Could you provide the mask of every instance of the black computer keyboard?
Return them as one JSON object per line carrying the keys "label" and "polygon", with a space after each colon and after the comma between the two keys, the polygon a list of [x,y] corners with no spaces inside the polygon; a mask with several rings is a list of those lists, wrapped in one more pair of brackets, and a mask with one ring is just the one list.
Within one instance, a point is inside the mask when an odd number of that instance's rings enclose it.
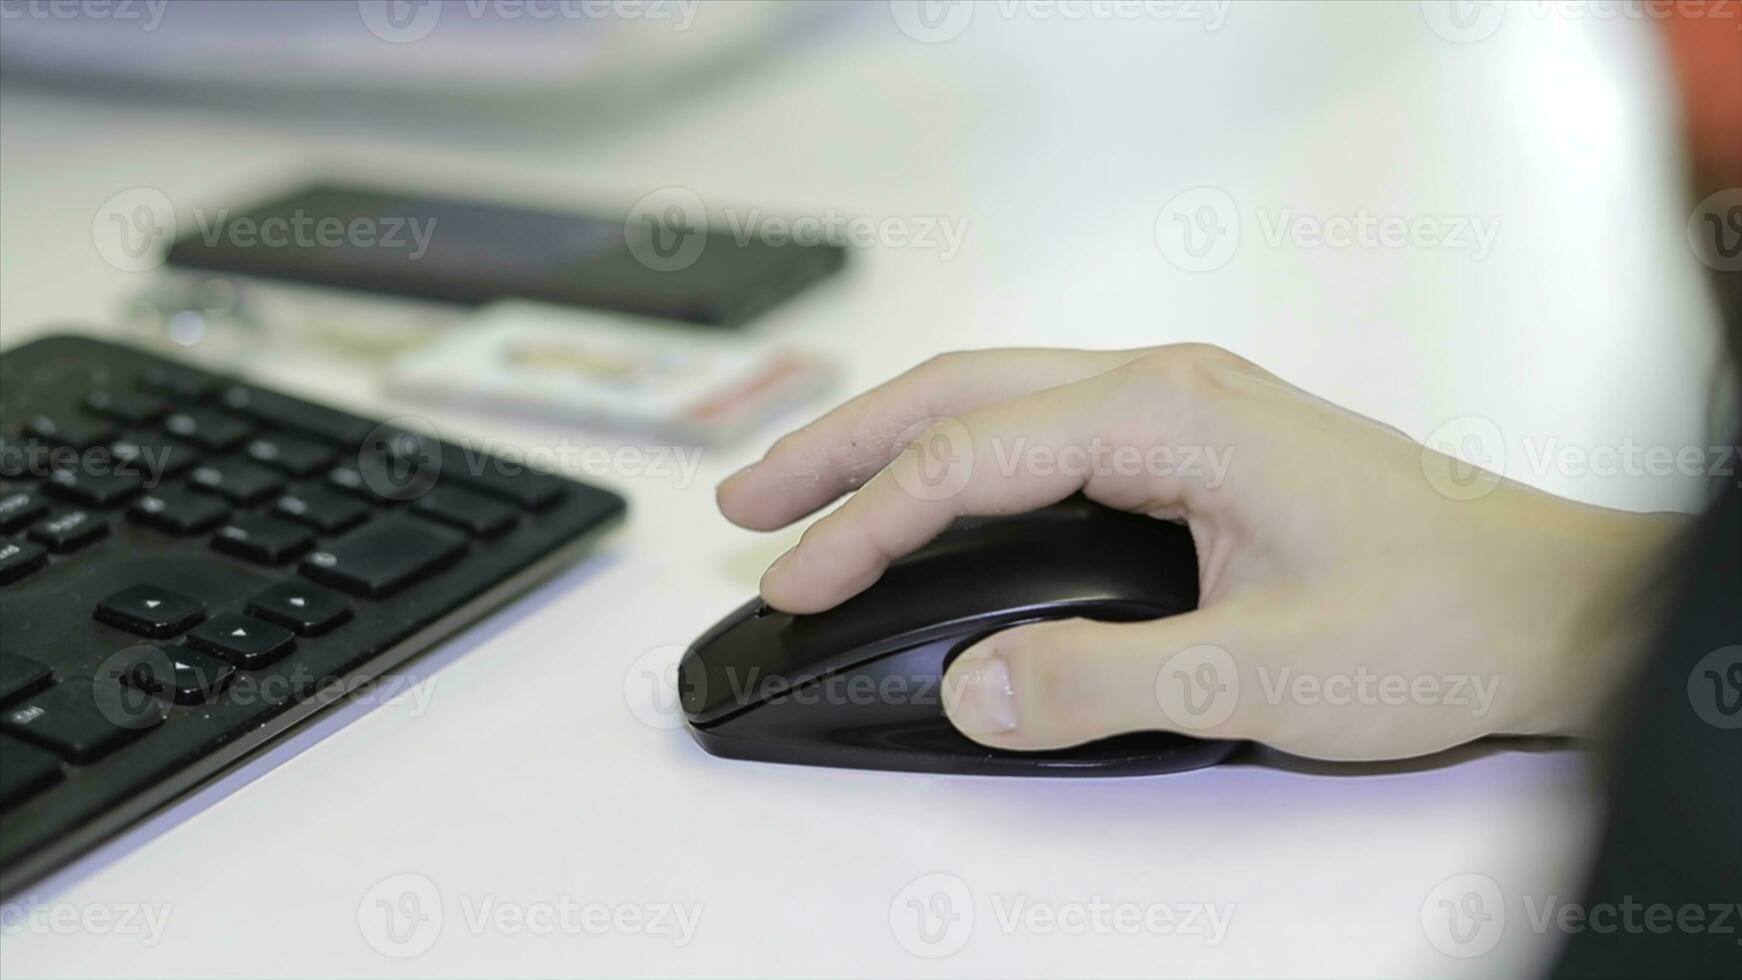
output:
{"label": "black computer keyboard", "polygon": [[446,442],[415,422],[383,425],[128,348],[70,336],[44,339],[0,354],[0,895],[9,895],[278,740],[356,687],[458,631],[568,562],[625,509],[621,497]]}

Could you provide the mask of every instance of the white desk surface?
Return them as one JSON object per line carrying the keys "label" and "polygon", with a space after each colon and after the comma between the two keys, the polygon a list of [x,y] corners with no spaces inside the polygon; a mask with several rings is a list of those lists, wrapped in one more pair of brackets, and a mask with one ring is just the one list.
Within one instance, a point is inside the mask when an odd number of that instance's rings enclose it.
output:
{"label": "white desk surface", "polygon": [[[1065,22],[985,13],[949,43],[915,44],[876,6],[860,24],[631,126],[514,140],[373,134],[300,120],[52,98],[14,87],[0,96],[0,328],[9,347],[62,322],[103,325],[142,279],[106,266],[91,243],[91,216],[117,190],[148,185],[184,207],[220,206],[289,181],[305,166],[470,185],[479,192],[631,201],[653,188],[677,184],[743,207],[969,220],[960,255],[877,247],[858,253],[846,278],[779,312],[765,329],[839,353],[857,389],[942,349],[1012,344],[1117,346],[1206,339],[1243,352],[1297,382],[1424,437],[1446,419],[1478,413],[1502,426],[1512,474],[1581,499],[1640,509],[1687,505],[1686,481],[1519,470],[1519,442],[1700,444],[1708,317],[1686,247],[1661,69],[1647,23],[1513,14],[1488,40],[1448,43],[1414,5],[1233,8],[1220,32],[1170,21]],[[763,537],[728,526],[713,510],[712,485],[777,434],[774,427],[741,447],[706,454],[697,481],[605,476],[632,500],[631,521],[591,560],[415,667],[429,701],[356,706],[263,765],[45,884],[35,897],[81,909],[143,903],[170,915],[162,936],[7,931],[0,975],[26,976],[939,975],[1470,976],[1530,973],[1557,944],[1531,927],[1522,902],[1575,893],[1595,821],[1586,755],[1564,750],[1490,746],[1418,766],[1343,772],[1277,763],[1119,781],[1015,781],[815,770],[725,762],[704,755],[683,732],[645,725],[627,705],[626,678],[646,651],[686,642],[750,594],[762,566],[793,534]],[[1272,247],[1260,225],[1287,207],[1301,214],[1482,215],[1502,220],[1493,251]],[[526,935],[467,922],[485,900],[522,906],[561,901],[701,905],[693,941],[627,933]],[[1049,934],[999,919],[1017,895],[1034,904],[1231,905],[1234,915],[1221,943],[1187,935]],[[1240,250],[1214,272],[1180,272],[1155,247],[1155,218],[1174,193],[1206,183],[1228,190],[1244,213]],[[1508,925],[1497,949],[1473,960],[1447,957],[1425,939],[1421,910],[1438,883],[1467,872],[1491,876],[1507,894]],[[898,943],[889,918],[905,885],[928,874],[957,875],[973,898],[974,928],[953,956],[921,959]],[[367,943],[358,909],[377,882],[404,873],[425,876],[441,899],[442,931],[420,957],[389,959]],[[282,386],[390,412],[367,373],[275,356],[261,376]],[[617,438],[417,408],[450,431],[530,445]]]}

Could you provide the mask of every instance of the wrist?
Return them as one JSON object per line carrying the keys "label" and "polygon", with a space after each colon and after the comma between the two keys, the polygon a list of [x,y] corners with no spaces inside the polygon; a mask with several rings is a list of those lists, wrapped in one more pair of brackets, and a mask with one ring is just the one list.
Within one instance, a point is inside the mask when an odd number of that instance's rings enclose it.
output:
{"label": "wrist", "polygon": [[1670,513],[1636,513],[1606,510],[1593,512],[1588,535],[1583,535],[1578,560],[1588,572],[1570,592],[1566,626],[1556,652],[1550,686],[1549,732],[1585,738],[1596,734],[1612,715],[1661,627],[1670,554],[1678,537],[1693,523],[1689,515]]}

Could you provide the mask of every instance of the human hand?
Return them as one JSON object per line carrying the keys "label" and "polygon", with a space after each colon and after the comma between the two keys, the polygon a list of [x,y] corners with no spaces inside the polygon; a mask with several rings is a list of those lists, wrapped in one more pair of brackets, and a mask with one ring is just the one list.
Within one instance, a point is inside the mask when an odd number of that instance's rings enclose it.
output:
{"label": "human hand", "polygon": [[[1239,357],[1214,347],[1185,345],[1132,351],[994,350],[943,355],[851,401],[777,442],[763,460],[730,477],[719,489],[720,509],[737,524],[762,531],[787,525],[852,492],[767,571],[760,589],[771,606],[797,614],[826,610],[873,584],[890,562],[925,544],[959,516],[1023,512],[1081,492],[1102,504],[1188,525],[1200,564],[1200,609],[1135,625],[1069,620],[1018,626],[981,641],[954,661],[943,684],[946,713],[963,734],[990,746],[1023,751],[1064,747],[1124,732],[1163,729],[1209,738],[1253,739],[1303,756],[1340,760],[1403,759],[1492,734],[1582,734],[1625,672],[1635,631],[1646,627],[1629,591],[1679,524],[1676,518],[1609,511],[1556,498],[1427,450],[1395,430],[1303,392]],[[1210,702],[1170,693],[1207,670],[1222,693]],[[935,469],[939,445],[954,452],[941,488]]]}

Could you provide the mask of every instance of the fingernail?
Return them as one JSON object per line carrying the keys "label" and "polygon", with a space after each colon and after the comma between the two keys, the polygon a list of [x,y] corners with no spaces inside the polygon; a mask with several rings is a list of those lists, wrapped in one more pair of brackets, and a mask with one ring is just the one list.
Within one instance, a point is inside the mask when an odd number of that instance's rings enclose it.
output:
{"label": "fingernail", "polygon": [[717,489],[748,475],[751,471],[755,469],[758,463],[752,463],[741,468],[735,471],[720,481],[716,486]]}
{"label": "fingernail", "polygon": [[1017,726],[1016,702],[1008,665],[1002,657],[991,655],[977,660],[964,668],[959,681],[960,690],[955,701],[955,709],[950,716],[957,728],[970,736],[1013,732]]}

